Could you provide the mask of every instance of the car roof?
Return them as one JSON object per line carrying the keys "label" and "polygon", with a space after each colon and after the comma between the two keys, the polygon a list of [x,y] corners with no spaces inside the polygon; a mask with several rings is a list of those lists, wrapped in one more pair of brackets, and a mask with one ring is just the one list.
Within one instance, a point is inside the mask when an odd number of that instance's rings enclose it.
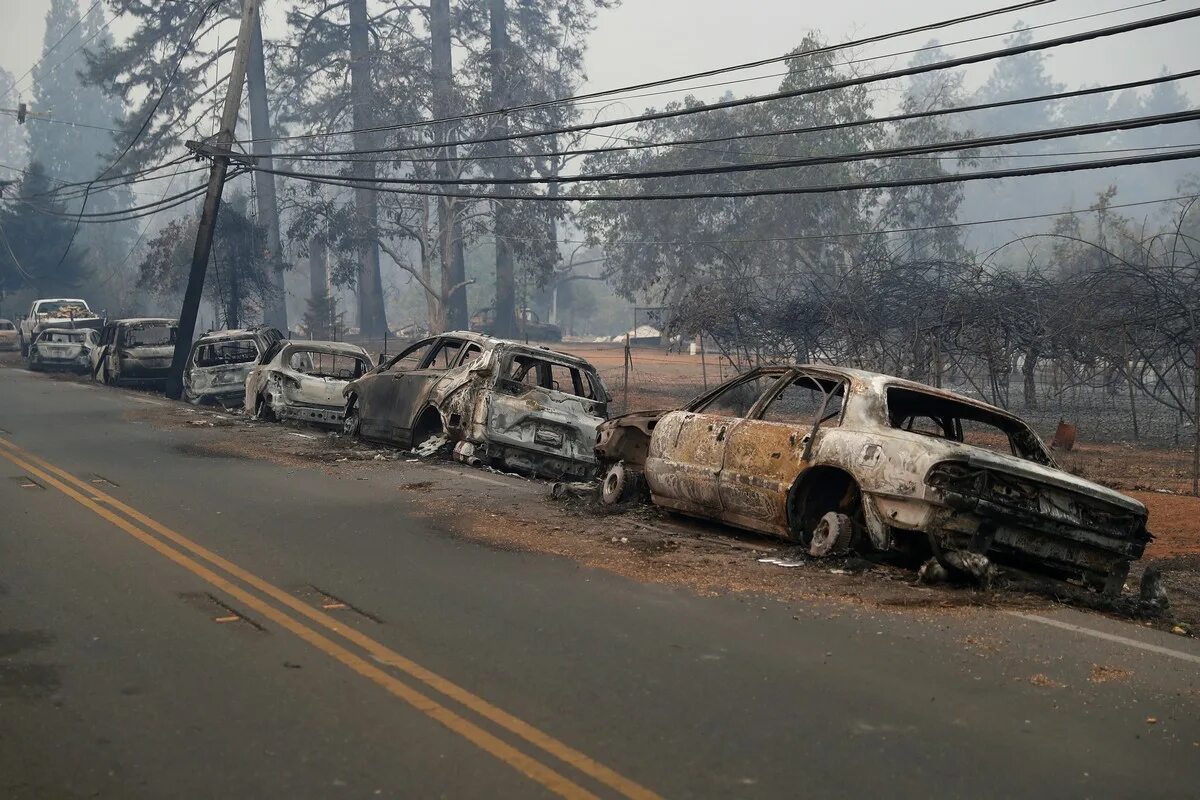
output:
{"label": "car roof", "polygon": [[231,329],[212,331],[207,332],[200,337],[197,342],[239,338],[252,338],[257,335],[261,335],[262,330],[257,328],[251,329]]}
{"label": "car roof", "polygon": [[78,298],[41,298],[35,301],[35,304],[39,304],[45,302],[70,303],[79,303],[87,305],[85,300]]}
{"label": "car roof", "polygon": [[[840,377],[865,385],[877,392],[883,392],[886,388],[895,387],[910,389],[956,401],[1008,417],[1018,419],[1012,413],[986,402],[950,391],[893,375],[852,368],[816,363],[791,365],[792,368],[824,373],[831,376]],[[780,367],[761,367],[763,371],[780,369]]]}
{"label": "car roof", "polygon": [[[82,335],[92,329],[88,328],[76,328],[54,327],[44,328],[39,332],[39,336],[48,333],[77,333]],[[5,320],[0,320],[1,323]]]}
{"label": "car roof", "polygon": [[369,354],[361,347],[350,343],[313,340],[288,340],[282,349],[297,350],[305,350],[336,355],[366,356],[370,360]]}

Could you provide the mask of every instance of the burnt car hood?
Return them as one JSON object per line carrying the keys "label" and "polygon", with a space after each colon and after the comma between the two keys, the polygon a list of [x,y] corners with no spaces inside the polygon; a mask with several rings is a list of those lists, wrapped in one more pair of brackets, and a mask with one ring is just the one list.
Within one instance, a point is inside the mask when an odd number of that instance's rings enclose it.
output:
{"label": "burnt car hood", "polygon": [[965,457],[957,460],[964,460],[969,466],[989,469],[1032,480],[1084,495],[1142,514],[1146,513],[1145,506],[1138,501],[1119,492],[1055,468],[1022,459],[965,445]]}

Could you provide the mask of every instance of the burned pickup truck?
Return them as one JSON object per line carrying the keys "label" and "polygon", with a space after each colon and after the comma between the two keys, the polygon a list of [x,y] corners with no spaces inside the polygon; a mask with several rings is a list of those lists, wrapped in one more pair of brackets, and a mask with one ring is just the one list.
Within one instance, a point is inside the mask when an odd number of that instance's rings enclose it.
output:
{"label": "burned pickup truck", "polygon": [[856,550],[900,551],[921,559],[931,555],[947,571],[987,578],[994,563],[1083,582],[1110,595],[1120,592],[1132,561],[1140,558],[1149,539],[1145,506],[1131,498],[1060,470],[1029,425],[1004,410],[956,394],[890,376],[855,370],[813,365],[754,369],[704,394],[679,410],[628,414],[601,425],[596,452],[606,469],[601,498],[613,504],[634,494],[643,480],[653,502],[663,507],[794,540],[817,556]]}
{"label": "burned pickup truck", "polygon": [[594,368],[586,361],[564,353],[469,332],[454,332],[421,340],[344,389],[345,405],[344,432],[410,449],[435,439],[453,443],[456,457],[469,463],[481,463],[553,478],[591,478],[597,465],[593,450],[597,428],[607,415],[608,393]]}

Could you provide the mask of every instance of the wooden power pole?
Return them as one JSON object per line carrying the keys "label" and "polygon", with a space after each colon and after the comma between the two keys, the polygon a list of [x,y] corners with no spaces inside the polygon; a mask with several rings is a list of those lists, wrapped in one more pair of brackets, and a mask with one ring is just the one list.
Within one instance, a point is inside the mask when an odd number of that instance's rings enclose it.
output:
{"label": "wooden power pole", "polygon": [[219,130],[214,143],[215,148],[187,286],[181,311],[174,355],[166,387],[167,397],[179,400],[183,391],[183,373],[193,338],[224,185],[246,76],[249,53],[257,20],[259,0],[242,0],[242,17]]}

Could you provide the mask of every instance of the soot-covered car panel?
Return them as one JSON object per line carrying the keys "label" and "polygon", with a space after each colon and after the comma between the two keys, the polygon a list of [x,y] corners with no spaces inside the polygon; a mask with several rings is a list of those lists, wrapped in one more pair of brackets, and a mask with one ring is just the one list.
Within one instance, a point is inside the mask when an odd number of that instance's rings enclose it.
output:
{"label": "soot-covered car panel", "polygon": [[816,554],[851,545],[878,550],[929,551],[947,568],[984,576],[993,561],[1083,581],[1110,592],[1119,591],[1132,561],[1140,557],[1148,541],[1145,508],[1136,500],[1058,469],[1032,428],[1007,411],[952,393],[886,375],[824,366],[762,367],[735,378],[676,411],[633,414],[609,421],[601,428],[596,452],[608,470],[605,498],[620,499],[631,475],[645,479],[654,504],[797,540]]}
{"label": "soot-covered car panel", "polygon": [[345,430],[410,449],[440,435],[455,443],[455,454],[464,461],[489,464],[549,477],[590,477],[595,467],[594,443],[598,424],[606,417],[608,394],[595,370],[588,362],[565,353],[468,332],[456,332],[421,340],[345,389],[347,404]]}

